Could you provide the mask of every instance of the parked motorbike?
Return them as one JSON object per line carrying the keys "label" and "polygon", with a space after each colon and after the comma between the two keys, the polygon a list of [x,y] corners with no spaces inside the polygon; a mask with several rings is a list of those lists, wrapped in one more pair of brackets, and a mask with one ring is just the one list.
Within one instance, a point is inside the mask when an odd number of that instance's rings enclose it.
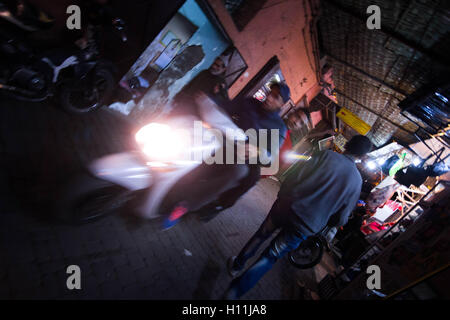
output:
{"label": "parked motorbike", "polygon": [[[76,113],[83,113],[95,110],[107,102],[113,91],[115,84],[115,68],[111,62],[99,58],[98,39],[96,28],[89,26],[87,33],[88,37],[83,48],[74,46],[70,48],[57,48],[43,54],[36,52],[27,42],[25,37],[18,34],[20,32],[31,32],[47,28],[52,21],[47,18],[42,21],[43,13],[34,8],[24,1],[14,1],[17,7],[0,2],[0,18],[12,24],[18,32],[7,32],[1,29],[0,36],[0,92],[19,100],[32,101],[42,101],[54,96],[58,98],[61,105],[65,110]],[[112,26],[120,35],[122,41],[127,41],[124,22],[120,18],[112,19]]]}
{"label": "parked motorbike", "polygon": [[[200,118],[188,115],[170,118],[156,122],[147,123],[135,133],[136,149],[126,152],[107,155],[93,161],[87,165],[87,172],[70,181],[67,186],[63,188],[56,204],[56,213],[58,218],[70,223],[82,223],[92,221],[115,212],[122,208],[127,207],[139,217],[146,219],[153,219],[166,216],[180,203],[186,200],[186,191],[199,187],[198,183],[208,183],[207,179],[187,184],[181,182],[198,167],[208,155],[218,151],[224,145],[217,140],[207,143],[195,143],[202,140],[204,133],[194,129],[194,120],[202,121],[204,130],[214,128],[223,133],[228,129],[238,129],[229,116],[214,103],[209,103],[207,107],[201,110]],[[234,141],[245,141],[245,136],[236,136]],[[194,152],[201,152],[202,158],[191,157]]]}

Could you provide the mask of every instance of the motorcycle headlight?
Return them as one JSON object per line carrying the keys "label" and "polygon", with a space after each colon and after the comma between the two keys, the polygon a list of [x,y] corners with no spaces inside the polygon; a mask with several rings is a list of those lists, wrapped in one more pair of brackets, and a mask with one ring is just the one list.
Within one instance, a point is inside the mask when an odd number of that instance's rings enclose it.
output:
{"label": "motorcycle headlight", "polygon": [[179,159],[190,146],[189,135],[184,134],[178,130],[173,130],[169,125],[158,123],[151,123],[141,128],[136,134],[135,137],[136,141],[143,151],[151,160],[164,161],[171,161]]}

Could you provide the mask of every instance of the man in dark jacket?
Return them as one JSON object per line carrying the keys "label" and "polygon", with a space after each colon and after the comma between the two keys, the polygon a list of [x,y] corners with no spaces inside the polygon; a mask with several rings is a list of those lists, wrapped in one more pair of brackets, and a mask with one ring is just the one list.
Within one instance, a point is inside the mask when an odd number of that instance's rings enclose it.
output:
{"label": "man in dark jacket", "polygon": [[236,276],[244,267],[248,259],[252,257],[263,242],[279,229],[281,230],[255,263],[239,277],[233,280],[225,295],[225,299],[235,299],[240,297],[254,286],[265,273],[270,270],[276,261],[290,251],[297,248],[299,244],[309,236],[319,233],[327,226],[338,227],[345,225],[349,215],[359,199],[362,183],[362,179],[355,163],[355,159],[369,152],[371,148],[371,144],[368,138],[359,135],[352,138],[347,144],[345,153],[341,154],[326,150],[320,152],[307,161],[299,164],[289,175],[281,186],[277,199],[267,217],[259,229],[244,247],[237,257],[231,257],[227,263],[228,270],[231,276]]}

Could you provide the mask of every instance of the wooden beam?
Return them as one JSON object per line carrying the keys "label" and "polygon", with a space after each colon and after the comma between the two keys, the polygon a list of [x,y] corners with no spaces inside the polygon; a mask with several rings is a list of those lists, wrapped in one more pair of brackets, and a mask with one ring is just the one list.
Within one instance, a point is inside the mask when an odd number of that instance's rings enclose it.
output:
{"label": "wooden beam", "polygon": [[324,53],[331,58],[339,63],[344,65],[369,78],[392,90],[406,97],[406,96],[410,95],[407,92],[399,88],[395,87],[376,77],[357,67],[345,61],[338,58],[327,52]]}

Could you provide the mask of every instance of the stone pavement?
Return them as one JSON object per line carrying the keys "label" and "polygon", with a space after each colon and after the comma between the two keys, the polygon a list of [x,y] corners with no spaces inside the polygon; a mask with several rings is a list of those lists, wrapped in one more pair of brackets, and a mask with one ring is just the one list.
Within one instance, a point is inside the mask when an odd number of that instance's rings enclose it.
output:
{"label": "stone pavement", "polygon": [[[80,226],[68,226],[55,223],[51,215],[51,205],[59,186],[91,159],[101,155],[126,149],[131,146],[133,126],[108,110],[80,116],[69,115],[48,104],[27,104],[8,101],[0,99],[0,166],[0,299],[219,299],[231,280],[225,270],[225,262],[228,257],[236,254],[262,222],[275,199],[278,184],[270,179],[263,179],[233,207],[208,223],[199,222],[193,217],[187,216],[175,227],[166,231],[159,231],[157,222],[138,220],[122,212],[93,223]],[[286,259],[282,259],[243,299],[297,299],[298,278],[314,287],[315,283],[314,269],[301,271],[292,267]],[[70,265],[80,265],[82,276],[81,290],[68,290],[66,268]]]}

